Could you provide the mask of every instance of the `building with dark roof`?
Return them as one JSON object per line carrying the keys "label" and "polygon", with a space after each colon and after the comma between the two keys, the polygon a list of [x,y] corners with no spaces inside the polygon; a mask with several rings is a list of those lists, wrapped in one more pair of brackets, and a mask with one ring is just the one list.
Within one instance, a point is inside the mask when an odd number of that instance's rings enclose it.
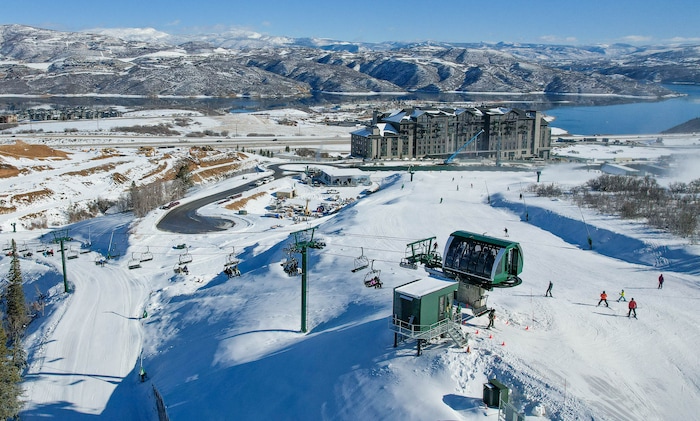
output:
{"label": "building with dark roof", "polygon": [[425,109],[415,108],[405,109],[384,113],[375,112],[370,125],[351,133],[351,155],[367,159],[440,158],[448,158],[477,134],[481,129],[485,131],[460,152],[460,156],[489,158],[499,160],[508,160],[540,158],[549,159],[551,129],[541,112],[497,107],[472,107],[470,108],[433,108]]}

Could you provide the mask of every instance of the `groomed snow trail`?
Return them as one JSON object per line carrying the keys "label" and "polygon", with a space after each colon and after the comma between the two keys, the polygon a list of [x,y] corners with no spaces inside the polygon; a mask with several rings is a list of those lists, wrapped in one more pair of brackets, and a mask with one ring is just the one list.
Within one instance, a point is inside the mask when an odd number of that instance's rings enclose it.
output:
{"label": "groomed snow trail", "polygon": [[[68,279],[72,289],[70,296],[58,305],[65,306],[54,312],[42,339],[36,346],[42,348],[36,352],[37,357],[28,368],[26,380],[24,419],[42,418],[42,408],[59,405],[70,413],[99,415],[104,411],[116,387],[123,381],[136,381],[139,354],[141,349],[142,330],[140,318],[147,293],[146,283],[136,271],[130,271],[124,266],[114,262],[102,267],[95,265],[92,253],[67,262]],[[57,263],[60,268],[60,254]]]}

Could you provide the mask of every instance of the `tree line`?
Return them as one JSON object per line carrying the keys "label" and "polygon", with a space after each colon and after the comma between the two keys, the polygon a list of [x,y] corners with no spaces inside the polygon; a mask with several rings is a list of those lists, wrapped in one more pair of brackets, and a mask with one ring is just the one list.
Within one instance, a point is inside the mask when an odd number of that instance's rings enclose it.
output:
{"label": "tree line", "polygon": [[[638,177],[606,174],[591,180],[582,185],[574,187],[568,192],[577,205],[593,208],[602,213],[619,216],[625,219],[645,219],[647,224],[653,227],[695,242],[700,234],[700,179],[688,183],[675,182],[666,187],[659,185],[656,179],[650,176]],[[533,190],[538,196],[557,197],[564,194],[561,188],[553,184],[538,184],[533,186]]]}
{"label": "tree line", "polygon": [[23,370],[26,366],[27,355],[22,344],[22,339],[27,326],[31,319],[28,312],[23,289],[23,280],[15,240],[11,242],[11,259],[10,269],[5,284],[2,296],[2,322],[0,326],[0,419],[16,419],[22,406],[21,397],[22,393],[21,382]]}

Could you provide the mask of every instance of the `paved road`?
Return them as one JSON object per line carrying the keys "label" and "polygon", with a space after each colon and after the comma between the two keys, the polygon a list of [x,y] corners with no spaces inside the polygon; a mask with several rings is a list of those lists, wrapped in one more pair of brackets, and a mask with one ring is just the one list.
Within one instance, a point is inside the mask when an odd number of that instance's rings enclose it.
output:
{"label": "paved road", "polygon": [[[185,203],[177,206],[171,210],[157,223],[156,227],[160,230],[177,233],[188,234],[194,234],[219,231],[225,230],[234,226],[234,221],[225,218],[209,217],[198,214],[198,209],[207,205],[224,199],[231,195],[245,192],[251,188],[249,184],[245,184],[231,189]],[[276,179],[283,177],[283,171],[278,167],[285,164],[277,164],[267,167],[274,172],[272,176]],[[263,173],[258,173],[262,176]]]}

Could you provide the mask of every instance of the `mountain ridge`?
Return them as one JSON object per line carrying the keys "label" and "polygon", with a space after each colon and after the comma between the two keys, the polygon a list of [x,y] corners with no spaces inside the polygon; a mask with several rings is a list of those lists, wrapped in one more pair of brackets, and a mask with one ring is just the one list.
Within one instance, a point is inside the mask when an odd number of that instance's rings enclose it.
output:
{"label": "mountain ridge", "polygon": [[148,29],[131,30],[134,39],[114,37],[115,31],[91,32],[63,32],[18,25],[1,25],[0,30],[0,95],[129,95],[137,96],[282,97],[308,96],[313,92],[350,93],[464,92],[468,93],[561,94],[622,96],[656,99],[674,95],[663,83],[700,83],[700,47],[636,47],[624,45],[574,47],[541,44],[424,42],[420,43],[361,43],[303,38],[270,37],[243,31],[228,33],[179,37]]}

